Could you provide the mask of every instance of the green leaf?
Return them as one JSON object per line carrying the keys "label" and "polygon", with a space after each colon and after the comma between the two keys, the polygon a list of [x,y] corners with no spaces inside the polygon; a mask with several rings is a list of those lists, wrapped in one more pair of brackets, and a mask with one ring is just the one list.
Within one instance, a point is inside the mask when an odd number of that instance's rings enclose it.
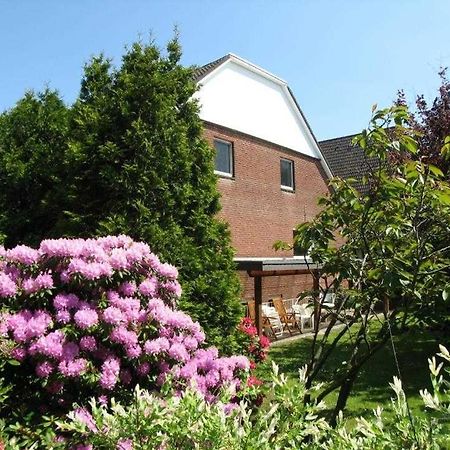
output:
{"label": "green leaf", "polygon": [[442,170],[437,167],[433,165],[429,164],[428,167],[431,173],[432,173],[436,176],[441,177],[445,176],[444,175],[442,171]]}
{"label": "green leaf", "polygon": [[15,366],[19,366],[21,363],[17,360],[13,359],[9,359],[8,362],[10,365]]}

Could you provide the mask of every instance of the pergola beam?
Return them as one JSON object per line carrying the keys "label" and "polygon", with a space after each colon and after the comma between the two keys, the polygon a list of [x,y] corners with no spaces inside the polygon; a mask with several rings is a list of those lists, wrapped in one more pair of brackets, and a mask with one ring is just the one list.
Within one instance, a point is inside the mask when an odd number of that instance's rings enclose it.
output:
{"label": "pergola beam", "polygon": [[[313,286],[314,290],[318,290],[319,282],[319,266],[306,258],[236,258],[237,270],[246,271],[249,277],[254,278],[255,317],[256,326],[259,334],[261,336],[263,329],[262,302],[263,301],[262,282],[263,277],[283,276],[294,275],[312,275],[313,279]],[[315,305],[318,303],[315,298]]]}

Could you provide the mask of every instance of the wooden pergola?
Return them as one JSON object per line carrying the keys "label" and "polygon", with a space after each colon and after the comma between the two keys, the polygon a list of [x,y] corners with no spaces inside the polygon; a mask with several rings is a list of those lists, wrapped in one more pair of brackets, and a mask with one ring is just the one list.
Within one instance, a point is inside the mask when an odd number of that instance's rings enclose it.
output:
{"label": "wooden pergola", "polygon": [[260,336],[263,330],[262,313],[262,278],[264,277],[294,275],[311,275],[313,278],[313,291],[319,292],[319,282],[320,266],[312,262],[309,258],[305,257],[275,258],[269,258],[237,257],[233,260],[236,262],[238,271],[247,271],[247,274],[254,279],[255,316],[256,326]]}

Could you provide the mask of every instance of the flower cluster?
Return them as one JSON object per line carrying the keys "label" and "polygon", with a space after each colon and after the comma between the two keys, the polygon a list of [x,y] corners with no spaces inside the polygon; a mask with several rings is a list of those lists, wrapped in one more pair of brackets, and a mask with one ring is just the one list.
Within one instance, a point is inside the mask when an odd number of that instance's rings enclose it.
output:
{"label": "flower cluster", "polygon": [[247,352],[252,361],[251,362],[251,367],[255,368],[256,364],[261,362],[265,360],[267,356],[267,352],[270,345],[270,341],[265,335],[258,336],[257,329],[253,322],[251,318],[247,317],[243,317],[239,325],[239,329],[243,334],[246,338],[247,348]]}
{"label": "flower cluster", "polygon": [[161,386],[168,377],[175,382],[178,389],[194,384],[207,400],[213,400],[219,388],[225,385],[239,388],[242,376],[250,369],[249,360],[245,356],[219,357],[216,348],[204,348],[205,336],[199,324],[174,306],[181,293],[181,287],[177,280],[178,271],[174,266],[160,261],[147,244],[136,242],[126,236],[109,236],[96,239],[63,239],[43,241],[37,250],[24,246],[19,246],[9,250],[0,247],[0,298],[7,307],[0,316],[0,336],[12,344],[11,357],[23,364],[31,364],[35,376],[42,380],[42,385],[49,392],[63,396],[68,386],[88,385],[101,393],[112,395],[121,389],[128,389],[135,384]]}

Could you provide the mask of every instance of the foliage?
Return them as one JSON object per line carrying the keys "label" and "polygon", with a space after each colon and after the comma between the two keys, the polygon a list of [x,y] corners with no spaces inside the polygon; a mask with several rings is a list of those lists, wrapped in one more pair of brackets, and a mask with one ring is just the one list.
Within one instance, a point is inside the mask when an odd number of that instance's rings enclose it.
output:
{"label": "foliage", "polygon": [[[333,190],[329,197],[321,200],[322,212],[311,222],[297,226],[297,243],[303,248],[307,248],[313,261],[322,265],[320,289],[322,301],[317,304],[316,315],[330,318],[325,333],[319,335],[317,321],[307,374],[307,386],[311,385],[341,339],[348,334],[352,341],[352,350],[348,360],[317,396],[319,401],[335,390],[340,390],[332,418],[332,423],[344,407],[360,370],[371,358],[397,332],[419,323],[423,326],[438,323],[442,318],[441,310],[445,311],[446,289],[449,284],[450,250],[448,243],[450,216],[450,188],[439,169],[419,161],[407,161],[393,170],[381,163],[376,171],[364,180],[368,188],[368,194],[362,194],[355,189],[351,180],[333,179],[331,183]],[[364,149],[369,157],[375,157],[382,162],[387,160],[389,154],[397,152],[416,154],[418,145],[414,132],[406,127],[409,119],[406,108],[396,107],[374,112],[369,130],[365,130],[356,140],[358,145]],[[336,307],[327,309],[323,304],[327,294],[332,292],[336,295]],[[330,340],[330,333],[334,325],[341,321],[346,325]],[[387,125],[393,122],[395,126],[386,131]],[[378,331],[371,334],[375,323]]]}
{"label": "foliage", "polygon": [[250,359],[251,368],[255,368],[257,363],[260,363],[266,360],[267,354],[270,345],[270,341],[265,335],[258,336],[257,329],[252,319],[245,317],[241,319],[239,329],[242,337],[240,345],[244,350],[246,354]]}
{"label": "foliage", "polygon": [[[118,442],[132,442],[132,449],[163,448],[168,449],[236,449],[301,448],[302,441],[320,436],[320,431],[327,428],[327,423],[316,415],[320,409],[312,406],[304,406],[296,399],[304,394],[304,385],[298,383],[289,387],[284,377],[279,377],[276,373],[271,388],[273,398],[271,402],[264,403],[256,412],[244,401],[232,410],[227,409],[223,402],[209,404],[205,402],[193,391],[187,391],[180,397],[171,397],[162,400],[156,396],[139,389],[135,390],[135,402],[127,407],[114,403],[111,408],[106,408],[93,401],[91,405],[92,417],[85,414],[83,418],[74,413],[70,414],[68,423],[61,424],[61,428],[75,434],[75,442],[93,443],[93,448],[119,448]],[[224,401],[228,403],[228,394],[224,392]]]}
{"label": "foliage", "polygon": [[126,401],[132,388],[138,383],[147,388],[159,390],[167,378],[177,392],[191,385],[208,401],[214,401],[219,389],[225,385],[237,392],[251,365],[245,356],[218,357],[217,348],[201,348],[205,337],[200,325],[173,306],[182,292],[177,279],[177,269],[170,264],[162,263],[146,244],[136,242],[124,235],[87,240],[79,239],[43,240],[38,250],[22,245],[9,250],[0,247],[0,294],[3,310],[0,320],[2,358],[1,373],[6,389],[0,388],[0,393],[4,398],[0,415],[7,420],[8,426],[18,420],[18,429],[24,428],[21,419],[46,413],[55,414],[69,410],[75,401],[81,405],[94,395],[106,403],[111,395]]}
{"label": "foliage", "polygon": [[166,260],[179,267],[184,294],[179,305],[204,327],[210,341],[231,353],[236,349],[236,327],[242,313],[239,301],[239,284],[235,271],[228,226],[215,217],[220,207],[214,172],[214,151],[203,138],[202,122],[198,114],[198,106],[193,97],[197,89],[192,68],[180,65],[181,51],[178,41],[174,39],[168,43],[166,56],[152,43],[135,43],[125,52],[120,66],[115,68],[105,56],[94,57],[85,67],[79,96],[73,106],[66,107],[56,93],[28,94],[13,109],[0,116],[0,243],[3,235],[7,246],[20,244],[37,245],[41,239],[52,237],[90,237],[95,235],[126,234],[140,241],[151,242],[154,250]]}
{"label": "foliage", "polygon": [[0,243],[3,239],[8,246],[25,240],[32,244],[37,244],[44,235],[48,237],[62,212],[62,205],[64,198],[64,188],[67,188],[64,172],[64,155],[67,149],[68,129],[68,111],[58,93],[47,89],[40,93],[27,92],[14,108],[0,115]]}
{"label": "foliage", "polygon": [[[362,416],[367,418],[373,409],[380,405],[388,415],[391,414],[390,407],[390,399],[392,395],[389,384],[393,377],[401,374],[401,378],[411,411],[416,414],[422,409],[422,404],[419,390],[430,385],[428,368],[426,364],[427,359],[436,353],[439,342],[446,342],[447,335],[445,331],[431,331],[427,329],[414,327],[405,332],[393,336],[393,345],[389,344],[374,354],[369,363],[362,368],[356,379],[345,409],[345,415],[355,417]],[[267,364],[260,365],[256,370],[255,374],[264,381],[270,379],[270,366],[272,361],[279,365],[280,371],[292,378],[297,377],[299,360],[304,364],[310,357],[313,336],[309,336],[302,339],[280,342],[272,345],[267,358]],[[353,337],[348,333],[338,343],[317,377],[316,383],[327,383],[332,380],[341,368],[343,361],[348,361],[351,356],[353,345]],[[328,405],[332,406],[336,401],[338,392],[332,392],[326,399]],[[338,325],[330,334],[330,342],[335,338],[340,330]],[[371,333],[377,333],[376,328]]]}
{"label": "foliage", "polygon": [[[395,413],[394,417],[386,418],[381,408],[376,408],[372,417],[348,421],[340,415],[334,429],[321,416],[325,404],[304,404],[296,400],[306,395],[306,368],[301,370],[299,383],[293,383],[284,376],[278,374],[278,368],[274,365],[271,384],[268,388],[270,398],[254,411],[244,398],[239,405],[231,410],[227,410],[222,402],[213,404],[207,403],[194,391],[188,390],[180,397],[170,397],[164,400],[137,387],[133,404],[125,406],[113,401],[110,408],[92,400],[91,411],[71,412],[67,421],[59,424],[60,429],[71,433],[73,443],[84,442],[85,448],[104,449],[141,449],[156,448],[170,450],[181,449],[250,450],[259,449],[390,449],[435,449],[448,448],[450,441],[442,422],[448,424],[450,419],[448,404],[435,399],[445,396],[448,400],[448,380],[439,375],[443,365],[436,366],[435,361],[431,360],[430,365],[434,389],[432,393],[425,391],[421,392],[425,406],[428,410],[428,419],[410,415],[400,379],[395,378],[391,386],[394,392],[392,403]],[[442,346],[441,356],[450,361],[447,350]],[[226,391],[223,398],[227,401]]]}
{"label": "foliage", "polygon": [[[448,172],[449,168],[448,159],[441,152],[442,147],[448,147],[446,139],[450,134],[450,83],[447,77],[447,69],[445,68],[440,70],[439,75],[441,82],[438,95],[429,106],[423,95],[417,96],[415,103],[416,109],[416,113],[412,115],[409,120],[409,124],[418,134],[418,141],[419,145],[417,154],[413,156],[413,159],[417,159],[436,166],[442,170],[448,179]],[[397,100],[397,104],[402,105],[406,105],[407,101],[404,91],[400,91]],[[393,155],[392,161],[402,161],[412,155],[397,154]]]}
{"label": "foliage", "polygon": [[69,160],[74,169],[72,201],[68,209],[66,226],[70,233],[83,236],[124,233],[144,242],[151,242],[153,249],[165,259],[180,268],[180,281],[185,291],[179,306],[202,324],[211,342],[229,350],[233,348],[236,326],[242,313],[238,298],[239,284],[235,271],[228,227],[215,217],[220,208],[216,177],[213,170],[214,152],[203,138],[202,123],[198,114],[198,104],[191,99],[197,88],[192,69],[180,65],[181,51],[176,39],[167,45],[167,56],[163,56],[154,44],[134,43],[123,56],[121,67],[114,68],[105,57],[94,58],[85,68],[80,96],[73,108],[73,128],[74,144],[69,155]]}

